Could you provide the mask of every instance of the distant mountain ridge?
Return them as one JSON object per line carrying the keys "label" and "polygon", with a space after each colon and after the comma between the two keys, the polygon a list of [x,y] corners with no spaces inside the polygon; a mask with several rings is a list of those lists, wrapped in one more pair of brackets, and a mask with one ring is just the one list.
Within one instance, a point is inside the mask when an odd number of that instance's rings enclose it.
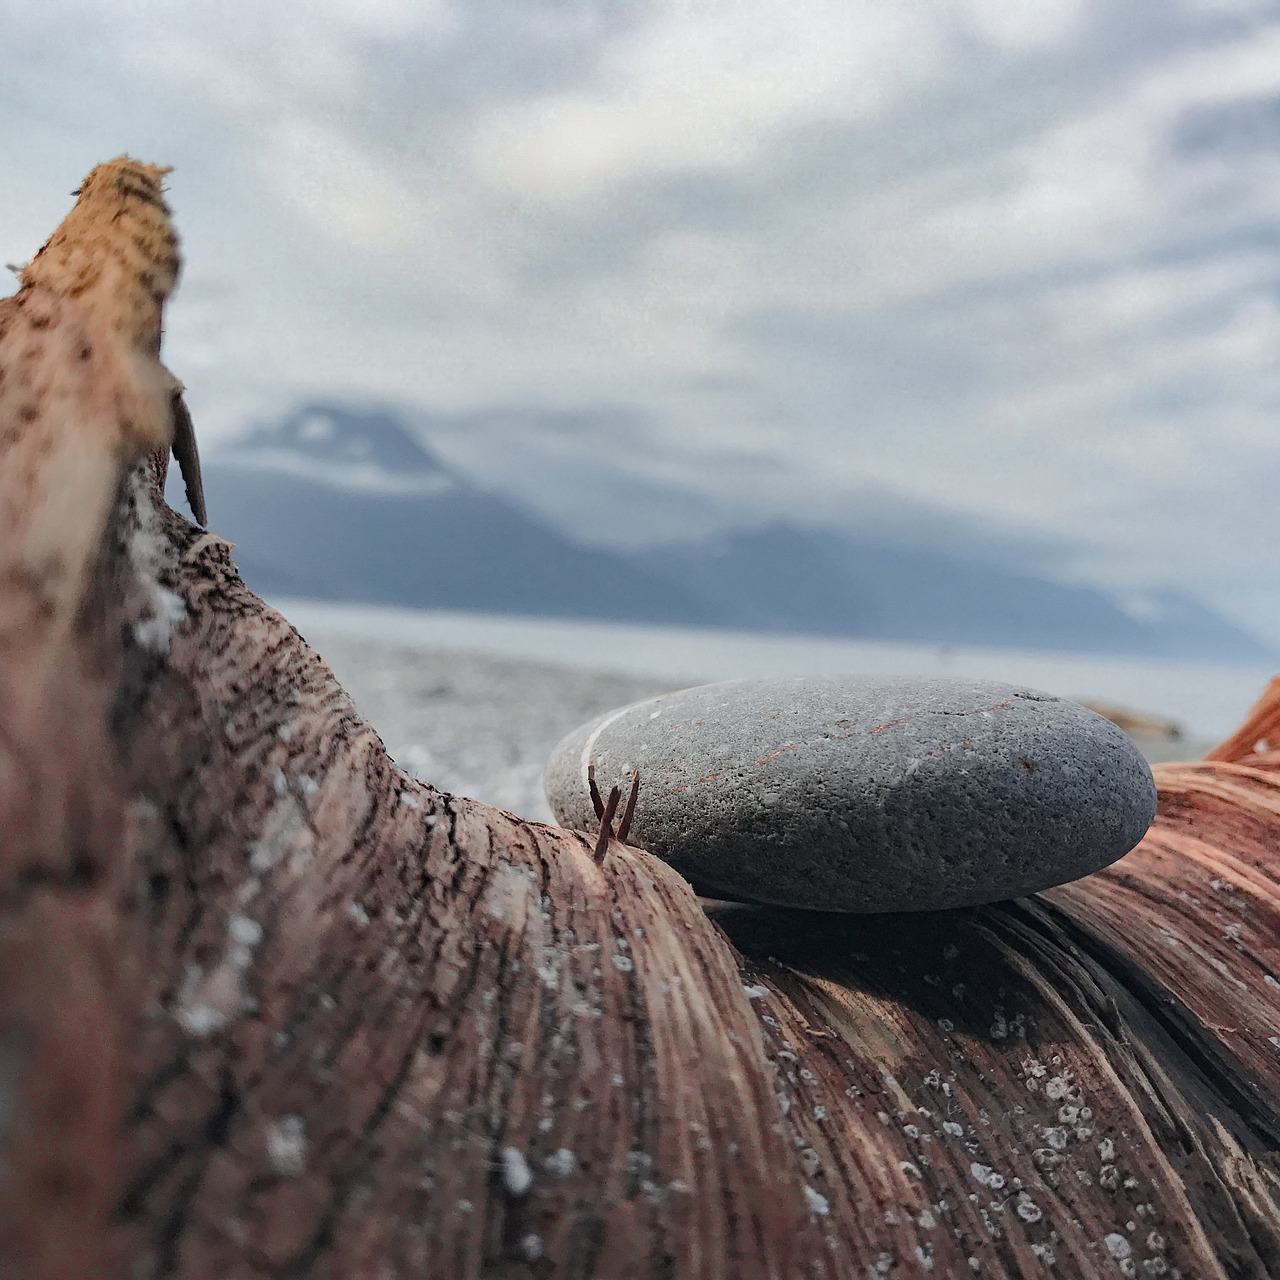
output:
{"label": "distant mountain ridge", "polygon": [[[307,406],[274,427],[260,429],[223,454],[211,455],[205,466],[205,489],[214,528],[236,543],[236,561],[247,582],[260,593],[457,610],[673,622],[712,621],[681,588],[604,552],[576,544],[510,502],[482,490],[448,469],[391,417],[382,414],[360,415],[322,406]],[[389,478],[381,488],[373,482],[381,474]]]}
{"label": "distant mountain ridge", "polygon": [[1144,616],[1136,616],[1093,587],[1058,583],[959,554],[899,545],[838,532],[803,529],[781,522],[758,529],[731,533],[711,542],[654,549],[637,561],[702,600],[724,624],[759,631],[782,630],[883,639],[911,639],[988,646],[1144,654],[1150,657],[1183,658],[1210,655],[1224,660],[1265,661],[1272,657],[1266,647],[1187,595],[1166,589],[1146,592]]}
{"label": "distant mountain ridge", "polygon": [[583,544],[505,496],[489,492],[442,462],[393,416],[307,405],[206,459],[205,484],[213,528],[237,544],[236,561],[250,586],[265,594],[479,612],[725,627],[748,630],[1227,661],[1269,661],[1275,657],[1265,646],[1184,593],[1162,588],[1146,593],[1141,617],[1090,586],[1063,584],[994,564],[960,549],[932,550],[840,531],[782,523],[727,532],[714,539],[622,552]]}

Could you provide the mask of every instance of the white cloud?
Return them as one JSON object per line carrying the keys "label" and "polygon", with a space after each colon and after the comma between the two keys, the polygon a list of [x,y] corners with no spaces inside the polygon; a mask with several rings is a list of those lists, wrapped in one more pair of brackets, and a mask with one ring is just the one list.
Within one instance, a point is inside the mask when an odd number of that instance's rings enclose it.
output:
{"label": "white cloud", "polygon": [[995,46],[1013,52],[1022,52],[1055,45],[1074,32],[1084,16],[1085,0],[1025,0],[1021,3],[1008,3],[1004,0],[967,0],[962,6],[978,31]]}
{"label": "white cloud", "polygon": [[[58,0],[37,7],[0,0],[7,38],[0,55],[1,160],[10,179],[0,218],[0,260],[29,256],[92,161],[126,150],[177,166],[170,185],[190,263],[169,324],[170,361],[190,385],[207,434],[230,428],[250,405],[330,393],[457,411],[494,405],[634,408],[627,454],[607,430],[564,444],[565,458],[630,467],[646,482],[685,478],[713,505],[840,517],[872,483],[979,519],[1012,520],[1080,543],[1079,569],[1137,582],[1166,575],[1262,608],[1244,569],[1280,584],[1261,551],[1280,535],[1273,483],[1279,477],[1280,143],[1280,27],[1271,5],[969,0],[953,6],[861,0],[629,6],[339,2],[280,12],[242,4],[140,5],[116,12]],[[492,465],[520,481],[520,429],[512,427]],[[573,503],[573,488],[540,471],[551,505]]]}
{"label": "white cloud", "polygon": [[781,5],[771,0],[744,0],[736,5],[674,8],[620,37],[604,50],[584,85],[568,92],[505,105],[477,123],[474,148],[479,169],[491,180],[528,195],[564,201],[597,195],[621,182],[682,170],[746,169],[775,142],[778,132],[808,121],[865,117],[883,108],[936,71],[943,52],[942,28],[927,6],[911,3],[888,6],[869,0],[812,0],[802,5]]}

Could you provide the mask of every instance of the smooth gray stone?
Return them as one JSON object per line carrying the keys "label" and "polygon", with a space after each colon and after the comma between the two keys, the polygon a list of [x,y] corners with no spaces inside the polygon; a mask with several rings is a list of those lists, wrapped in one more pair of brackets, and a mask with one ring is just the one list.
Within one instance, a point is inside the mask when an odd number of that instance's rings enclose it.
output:
{"label": "smooth gray stone", "polygon": [[633,767],[641,771],[639,798],[630,839],[678,869],[702,894],[814,909],[862,912],[941,909],[1007,899],[1079,878],[1113,863],[1138,843],[1154,818],[1157,796],[1149,767],[1130,739],[1110,721],[1071,701],[1017,686],[982,681],[829,677],[729,682],[668,694],[608,713],[568,735],[554,750],[543,780],[551,808],[563,826],[597,830],[586,779],[590,758],[603,796],[616,784],[626,793]]}

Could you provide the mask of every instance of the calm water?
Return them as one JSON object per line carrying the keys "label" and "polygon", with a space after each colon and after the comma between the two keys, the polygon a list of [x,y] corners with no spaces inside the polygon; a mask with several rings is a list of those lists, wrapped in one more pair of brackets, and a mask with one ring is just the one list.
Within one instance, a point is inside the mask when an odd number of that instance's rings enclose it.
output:
{"label": "calm water", "polygon": [[1192,740],[1217,740],[1233,730],[1273,673],[1272,669],[1142,661],[1101,656],[806,637],[595,622],[510,617],[278,599],[273,602],[304,635],[337,634],[403,646],[461,651],[671,680],[674,686],[725,679],[842,673],[956,676],[1005,680],[1073,698],[1103,701],[1178,721]]}

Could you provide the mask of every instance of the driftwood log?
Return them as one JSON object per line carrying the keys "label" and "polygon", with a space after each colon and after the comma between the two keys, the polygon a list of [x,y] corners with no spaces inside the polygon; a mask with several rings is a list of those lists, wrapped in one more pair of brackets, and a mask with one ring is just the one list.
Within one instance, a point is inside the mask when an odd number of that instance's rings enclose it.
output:
{"label": "driftwood log", "polygon": [[160,309],[177,267],[158,170],[121,160],[94,172],[67,221],[0,308],[0,1277],[265,1277],[743,1277],[1280,1276],[1280,684],[1273,684],[1240,732],[1203,763],[1159,768],[1160,817],[1138,850],[1106,872],[1031,899],[951,913],[858,919],[705,904],[665,865],[615,841],[597,866],[590,837],[525,821],[408,778],[299,634],[241,584],[226,543],[174,514],[159,496],[179,389],[159,362]]}

